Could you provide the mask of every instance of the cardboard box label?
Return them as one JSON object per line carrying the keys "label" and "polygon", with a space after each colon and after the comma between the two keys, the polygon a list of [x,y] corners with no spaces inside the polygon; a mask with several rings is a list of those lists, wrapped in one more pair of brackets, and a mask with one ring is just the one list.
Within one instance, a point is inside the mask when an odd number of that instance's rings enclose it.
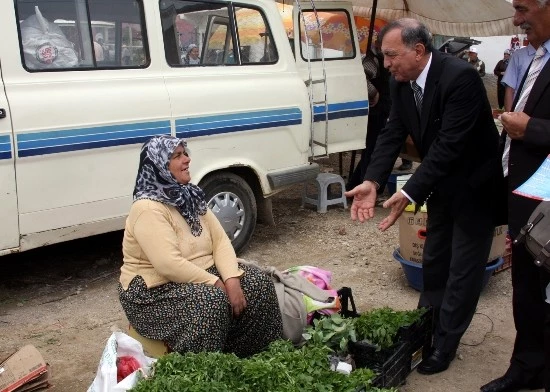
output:
{"label": "cardboard box label", "polygon": [[[418,212],[415,216],[413,212],[404,211],[399,220],[399,244],[401,256],[406,260],[421,263],[422,261],[423,249],[426,236],[426,229],[428,218],[428,212]],[[488,263],[504,255],[505,251],[505,243],[507,230],[507,226],[503,225],[495,228],[492,246],[489,254]]]}
{"label": "cardboard box label", "polygon": [[407,260],[420,263],[422,262],[423,248],[426,236],[426,229],[428,216],[426,212],[419,212],[415,215],[414,213],[405,211],[399,218],[399,243],[401,256]]}

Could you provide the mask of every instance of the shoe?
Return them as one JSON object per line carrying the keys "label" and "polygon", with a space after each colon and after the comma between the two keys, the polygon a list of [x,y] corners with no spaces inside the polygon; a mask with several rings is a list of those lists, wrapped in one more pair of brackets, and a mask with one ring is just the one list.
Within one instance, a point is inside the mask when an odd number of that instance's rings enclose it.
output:
{"label": "shoe", "polygon": [[497,378],[486,384],[481,387],[480,390],[482,392],[515,392],[527,387],[521,383],[506,375]]}
{"label": "shoe", "polygon": [[430,356],[421,362],[417,369],[418,372],[422,374],[429,375],[439,373],[446,370],[449,366],[451,361],[455,358],[456,351],[446,354],[442,352],[438,349],[435,349]]}
{"label": "shoe", "polygon": [[410,163],[402,163],[397,169],[397,170],[402,171],[411,170],[412,168],[412,162]]}

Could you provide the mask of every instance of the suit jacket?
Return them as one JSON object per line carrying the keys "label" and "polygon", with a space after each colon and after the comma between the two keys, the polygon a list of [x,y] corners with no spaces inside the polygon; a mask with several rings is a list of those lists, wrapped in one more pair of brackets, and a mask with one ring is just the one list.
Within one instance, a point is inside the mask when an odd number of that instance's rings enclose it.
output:
{"label": "suit jacket", "polygon": [[365,174],[365,179],[373,180],[379,183],[385,182],[391,171],[406,137],[410,135],[422,159],[421,164],[403,189],[416,203],[423,203],[432,192],[436,192],[449,201],[455,214],[476,200],[486,205],[491,196],[491,188],[495,185],[496,175],[500,167],[500,158],[498,152],[499,138],[483,83],[476,70],[468,63],[455,57],[438,52],[433,52],[423,96],[422,114],[418,116],[412,89],[409,82],[398,82],[392,77],[390,84],[392,107],[387,125],[381,132],[370,164]]}
{"label": "suit jacket", "polygon": [[[520,228],[527,223],[529,217],[540,201],[516,195],[510,193],[525,182],[541,165],[550,152],[550,60],[548,60],[535,82],[527,100],[523,111],[531,117],[528,123],[525,135],[523,140],[511,140],[509,163],[508,188],[510,200],[508,210],[510,230],[513,237],[517,236]],[[515,107],[520,94],[516,94],[516,98],[513,106]],[[521,91],[524,81],[517,91]]]}

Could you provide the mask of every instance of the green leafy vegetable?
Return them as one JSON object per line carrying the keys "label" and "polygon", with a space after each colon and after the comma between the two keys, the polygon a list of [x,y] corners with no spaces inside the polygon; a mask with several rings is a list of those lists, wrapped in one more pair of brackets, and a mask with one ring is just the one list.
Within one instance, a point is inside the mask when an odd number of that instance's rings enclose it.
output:
{"label": "green leafy vegetable", "polygon": [[340,355],[345,355],[348,350],[348,342],[351,341],[356,342],[356,335],[353,318],[344,318],[338,314],[333,314],[329,317],[325,317],[313,320],[313,326],[307,326],[303,335],[302,334],[308,345],[326,346]]}
{"label": "green leafy vegetable", "polygon": [[387,307],[383,307],[362,314],[354,320],[354,325],[358,340],[364,340],[383,349],[391,347],[396,343],[395,338],[400,327],[408,326],[420,320],[426,309],[422,308],[404,311],[397,311]]}
{"label": "green leafy vegetable", "polygon": [[318,346],[305,346],[299,349],[294,348],[289,341],[277,341],[272,343],[266,351],[246,359],[240,359],[232,354],[211,353],[183,354],[171,353],[161,358],[155,363],[152,377],[140,381],[131,391],[138,392],[254,392],[260,391],[281,392],[354,392],[358,391],[375,392],[397,392],[397,389],[381,389],[370,386],[376,374],[368,369],[356,369],[349,376],[329,370],[329,348]]}

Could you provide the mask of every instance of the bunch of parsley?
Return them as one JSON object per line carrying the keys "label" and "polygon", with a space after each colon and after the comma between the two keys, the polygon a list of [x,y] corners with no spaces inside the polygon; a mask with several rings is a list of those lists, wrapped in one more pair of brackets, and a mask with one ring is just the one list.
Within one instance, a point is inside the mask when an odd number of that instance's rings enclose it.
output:
{"label": "bunch of parsley", "polygon": [[383,307],[363,313],[354,320],[354,324],[357,340],[364,340],[383,349],[392,347],[395,343],[396,336],[400,327],[404,327],[409,326],[420,320],[426,309],[422,308],[404,311],[398,311],[387,307]]}
{"label": "bunch of parsley", "polygon": [[289,342],[280,340],[272,343],[266,351],[246,359],[241,359],[232,354],[213,353],[183,354],[171,353],[159,359],[154,365],[152,377],[140,381],[131,391],[138,392],[252,392],[264,391],[277,392],[354,392],[358,391],[375,392],[396,392],[396,389],[381,389],[370,386],[376,374],[368,369],[356,369],[349,376],[329,370],[329,351],[327,347],[304,347],[297,349]]}

